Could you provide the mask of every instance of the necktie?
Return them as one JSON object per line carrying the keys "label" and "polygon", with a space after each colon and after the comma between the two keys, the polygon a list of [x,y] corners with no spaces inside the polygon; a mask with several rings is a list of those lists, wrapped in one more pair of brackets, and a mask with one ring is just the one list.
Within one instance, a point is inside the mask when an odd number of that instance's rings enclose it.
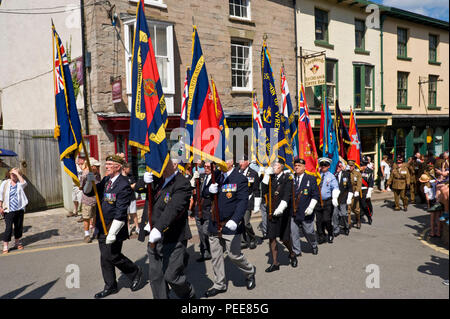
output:
{"label": "necktie", "polygon": [[108,192],[110,189],[112,184],[112,180],[109,180],[109,181],[106,188],[106,192]]}

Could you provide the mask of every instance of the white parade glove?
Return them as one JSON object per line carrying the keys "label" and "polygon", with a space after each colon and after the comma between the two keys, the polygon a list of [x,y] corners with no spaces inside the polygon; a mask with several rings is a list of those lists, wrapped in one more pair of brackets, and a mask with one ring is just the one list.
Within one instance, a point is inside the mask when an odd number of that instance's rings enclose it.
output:
{"label": "white parade glove", "polygon": [[334,207],[338,207],[339,206],[338,199],[340,192],[340,190],[338,189],[334,189],[332,192],[332,203]]}
{"label": "white parade glove", "polygon": [[196,186],[196,184],[195,177],[192,177],[190,181],[191,187],[195,188]]}
{"label": "white parade glove", "polygon": [[359,197],[359,192],[355,191],[354,194],[355,199],[357,197]]}
{"label": "white parade glove", "polygon": [[253,212],[257,212],[260,211],[261,201],[262,199],[259,197],[255,197],[254,206]]}
{"label": "white parade glove", "polygon": [[150,233],[149,238],[149,242],[151,243],[155,243],[160,240],[162,236],[158,229],[157,228],[153,228]]}
{"label": "white parade glove", "polygon": [[145,183],[148,184],[149,184],[153,182],[153,174],[150,172],[146,172],[145,171],[144,176],[143,178]]}
{"label": "white parade glove", "polygon": [[288,206],[286,201],[282,200],[274,212],[273,215],[277,217],[277,216],[281,216],[282,215],[284,211],[287,207]]}
{"label": "white parade glove", "polygon": [[269,184],[270,176],[271,175],[273,174],[273,168],[269,166],[270,167],[265,168],[264,175],[264,179],[263,177],[262,183],[266,184],[267,185]]}
{"label": "white parade glove", "polygon": [[116,236],[119,232],[121,228],[125,225],[125,222],[114,219],[109,230],[108,234],[106,238],[106,244],[111,244],[115,242],[116,240]]}
{"label": "white parade glove", "polygon": [[308,216],[312,214],[317,203],[317,200],[315,199],[311,199],[310,205],[306,208],[305,212],[305,216]]}
{"label": "white parade glove", "polygon": [[370,199],[372,194],[373,188],[368,188],[368,190],[366,198]]}
{"label": "white parade glove", "polygon": [[352,199],[353,197],[353,193],[351,192],[348,193],[347,202],[346,201],[347,205],[351,205]]}
{"label": "white parade glove", "polygon": [[237,229],[237,225],[233,220],[229,220],[225,225],[225,227],[226,227],[232,231],[235,231]]}
{"label": "white parade glove", "polygon": [[193,174],[193,178],[196,179],[200,178],[200,173],[196,170]]}
{"label": "white parade glove", "polygon": [[86,177],[86,182],[83,188],[83,192],[86,193],[90,193],[92,189],[92,181],[95,181],[95,176],[93,172],[89,172]]}
{"label": "white parade glove", "polygon": [[151,227],[149,223],[148,222],[144,228],[144,230],[150,233],[151,231]]}
{"label": "white parade glove", "polygon": [[216,183],[212,184],[211,184],[209,188],[209,192],[212,194],[217,194],[218,192],[218,184]]}

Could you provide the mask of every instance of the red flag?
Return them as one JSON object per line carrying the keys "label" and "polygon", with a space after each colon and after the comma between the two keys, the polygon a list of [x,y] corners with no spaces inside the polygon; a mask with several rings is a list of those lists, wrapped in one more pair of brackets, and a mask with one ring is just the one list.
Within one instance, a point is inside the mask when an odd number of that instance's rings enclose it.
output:
{"label": "red flag", "polygon": [[359,140],[359,136],[357,131],[355,119],[352,109],[350,111],[349,130],[349,134],[351,139],[351,143],[348,152],[347,159],[350,160],[354,160],[358,168],[360,167],[360,149],[361,145]]}

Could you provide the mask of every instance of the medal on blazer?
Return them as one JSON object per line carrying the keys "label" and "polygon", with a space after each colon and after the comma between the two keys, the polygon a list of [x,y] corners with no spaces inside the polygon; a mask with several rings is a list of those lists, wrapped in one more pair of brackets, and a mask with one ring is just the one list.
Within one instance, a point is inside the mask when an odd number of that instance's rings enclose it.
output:
{"label": "medal on blazer", "polygon": [[227,192],[226,196],[228,199],[232,198],[232,193],[231,192]]}
{"label": "medal on blazer", "polygon": [[165,198],[164,196],[164,201],[166,204],[170,201],[171,197],[170,199],[170,193],[166,193]]}

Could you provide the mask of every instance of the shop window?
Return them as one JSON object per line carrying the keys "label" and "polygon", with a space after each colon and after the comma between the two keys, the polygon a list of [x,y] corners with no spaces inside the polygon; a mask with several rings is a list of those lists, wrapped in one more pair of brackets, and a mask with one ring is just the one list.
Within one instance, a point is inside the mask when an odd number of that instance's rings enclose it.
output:
{"label": "shop window", "polygon": [[364,154],[369,153],[375,153],[376,151],[376,129],[370,128],[365,128],[363,129],[359,129],[359,133],[361,140],[361,148],[364,153]]}
{"label": "shop window", "polygon": [[[176,111],[174,108],[175,82],[174,73],[174,61],[173,38],[173,25],[169,23],[154,21],[148,21],[148,26],[153,48],[155,52],[155,56],[161,83],[165,98],[168,113],[180,113],[179,106]],[[131,110],[132,90],[132,66],[133,44],[135,24],[136,19],[124,21],[124,35],[126,70],[126,90],[128,98],[128,109]]]}

